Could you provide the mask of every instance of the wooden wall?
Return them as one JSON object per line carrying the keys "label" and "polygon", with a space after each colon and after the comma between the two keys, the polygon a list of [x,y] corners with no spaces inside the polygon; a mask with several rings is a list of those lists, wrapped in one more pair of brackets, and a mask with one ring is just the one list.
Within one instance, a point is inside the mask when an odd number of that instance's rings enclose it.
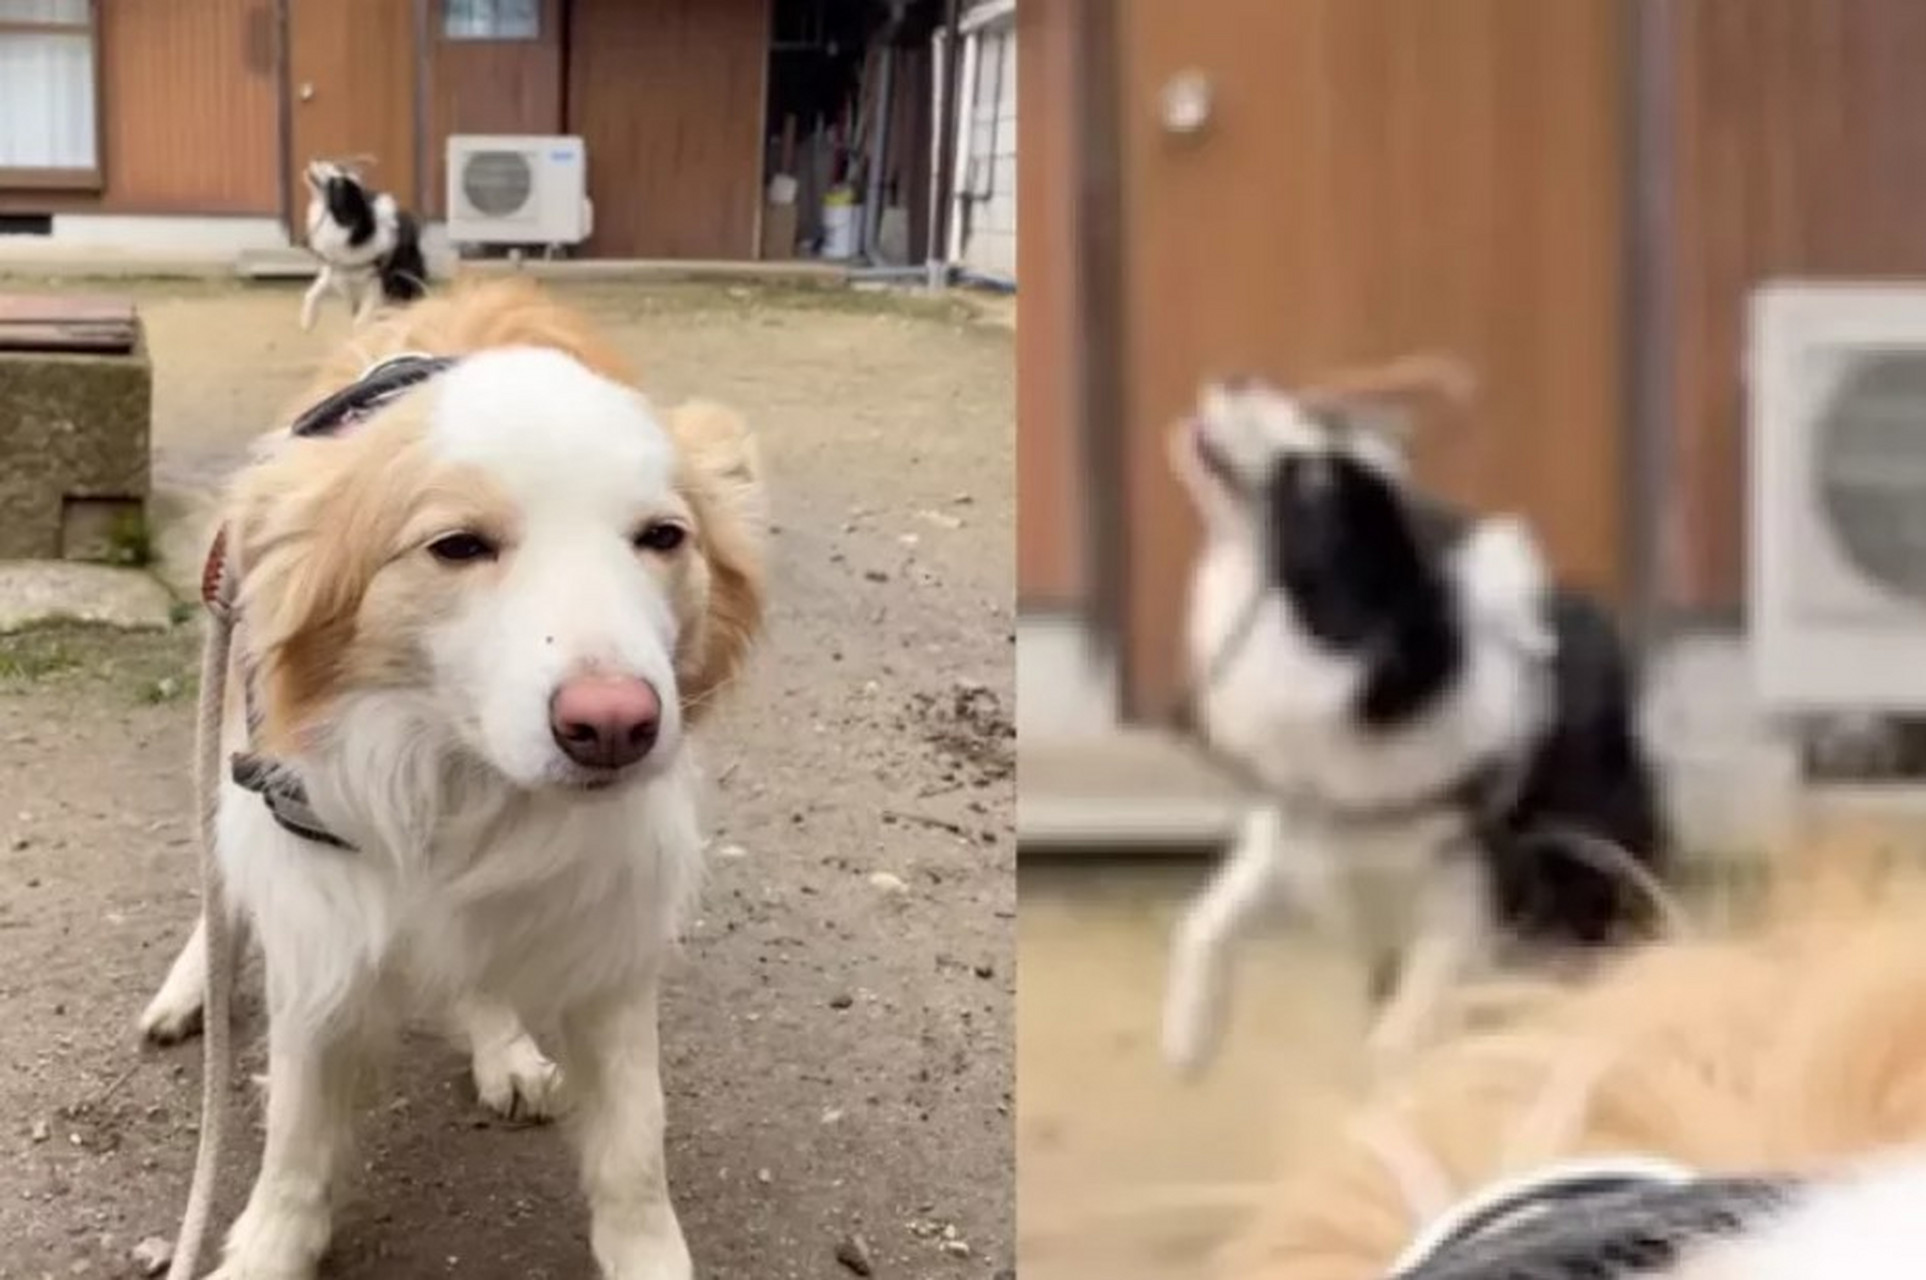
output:
{"label": "wooden wall", "polygon": [[1023,355],[1017,366],[1018,438],[1018,577],[1020,597],[1025,608],[1074,609],[1086,604],[1089,566],[1083,498],[1087,480],[1082,449],[1084,418],[1079,252],[1079,178],[1084,167],[1080,151],[1081,24],[1087,4],[1110,0],[1057,0],[1053,3],[1019,5],[1017,12],[1019,115],[1017,224],[1022,285],[1016,298]]}
{"label": "wooden wall", "polygon": [[564,113],[563,75],[565,6],[562,0],[544,0],[540,38],[532,41],[453,41],[442,39],[438,20],[430,17],[428,62],[430,79],[426,203],[428,217],[441,217],[446,211],[446,142],[450,134],[553,134],[562,132]]}
{"label": "wooden wall", "polygon": [[[1627,581],[1623,531],[1625,399],[1622,395],[1625,7],[1616,0],[1455,0],[1449,4],[1399,0],[1121,0],[1119,42],[1123,169],[1121,283],[1125,334],[1114,362],[1123,387],[1124,517],[1112,533],[1126,544],[1125,673],[1132,712],[1156,715],[1176,691],[1177,624],[1195,537],[1193,517],[1169,473],[1165,441],[1171,423],[1194,402],[1199,379],[1227,371],[1255,371],[1288,382],[1422,348],[1458,354],[1476,368],[1485,389],[1477,416],[1424,439],[1418,466],[1432,483],[1465,502],[1522,510],[1536,523],[1560,569],[1577,581],[1615,594]],[[1176,137],[1162,128],[1158,96],[1173,75],[1194,67],[1212,78],[1216,108],[1203,134]]]}
{"label": "wooden wall", "polygon": [[96,7],[101,24],[99,66],[104,188],[97,193],[0,193],[0,209],[91,211],[134,214],[197,213],[277,215],[280,211],[279,124],[275,0],[106,0]]}
{"label": "wooden wall", "polygon": [[762,192],[762,151],[771,0],[572,0],[566,91],[568,127],[585,138],[596,231],[585,251],[594,256],[700,259],[754,258]]}
{"label": "wooden wall", "polygon": [[1746,459],[1740,361],[1744,299],[1753,284],[1778,275],[1926,278],[1926,4],[1908,0],[1667,0],[1657,7],[1659,48],[1669,67],[1660,87],[1673,127],[1663,174],[1668,215],[1663,326],[1672,360],[1669,471],[1672,500],[1666,513],[1662,581],[1667,603],[1693,609],[1730,610],[1743,599]]}

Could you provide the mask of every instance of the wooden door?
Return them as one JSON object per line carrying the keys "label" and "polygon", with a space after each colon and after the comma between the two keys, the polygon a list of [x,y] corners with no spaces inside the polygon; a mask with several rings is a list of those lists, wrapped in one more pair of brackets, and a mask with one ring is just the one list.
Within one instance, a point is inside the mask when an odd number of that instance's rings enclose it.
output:
{"label": "wooden door", "polygon": [[304,237],[308,192],[301,174],[310,160],[320,157],[370,156],[365,175],[375,186],[394,195],[406,208],[418,206],[416,5],[405,0],[286,0],[289,98],[288,211],[293,235]]}
{"label": "wooden door", "polygon": [[762,151],[772,0],[577,0],[571,5],[566,92],[568,128],[584,137],[595,226],[587,250],[592,256],[738,260],[755,257],[762,192]]}
{"label": "wooden door", "polygon": [[[1120,252],[1123,499],[1116,535],[1126,547],[1122,626],[1128,711],[1155,716],[1176,691],[1176,642],[1195,528],[1167,469],[1164,434],[1207,374],[1250,370],[1288,381],[1418,349],[1457,353],[1478,371],[1484,395],[1477,421],[1422,441],[1420,473],[1457,500],[1526,512],[1567,576],[1610,593],[1624,588],[1622,329],[1623,10],[1619,0],[1211,0],[1121,0],[1118,36],[1122,230]],[[1209,118],[1195,134],[1171,132],[1159,108],[1165,85],[1184,71],[1199,73],[1211,89]]]}

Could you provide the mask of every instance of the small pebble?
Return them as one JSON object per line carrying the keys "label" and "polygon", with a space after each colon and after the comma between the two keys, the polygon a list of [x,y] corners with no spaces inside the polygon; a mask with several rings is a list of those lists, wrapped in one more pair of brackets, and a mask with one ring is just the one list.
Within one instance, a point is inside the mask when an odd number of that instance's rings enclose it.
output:
{"label": "small pebble", "polygon": [[869,875],[869,883],[874,887],[880,890],[891,893],[899,893],[906,892],[908,887],[904,880],[892,873],[885,871],[879,871]]}
{"label": "small pebble", "polygon": [[859,1234],[849,1234],[836,1246],[835,1255],[838,1262],[856,1275],[867,1277],[874,1274],[873,1254],[867,1241]]}
{"label": "small pebble", "polygon": [[154,1277],[162,1275],[171,1264],[174,1251],[173,1242],[153,1235],[142,1240],[132,1250],[132,1258],[141,1276]]}

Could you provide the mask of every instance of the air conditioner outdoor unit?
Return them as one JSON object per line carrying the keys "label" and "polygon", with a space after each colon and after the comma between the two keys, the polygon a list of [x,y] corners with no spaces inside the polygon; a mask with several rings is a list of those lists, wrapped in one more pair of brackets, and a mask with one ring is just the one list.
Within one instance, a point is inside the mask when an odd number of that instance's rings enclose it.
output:
{"label": "air conditioner outdoor unit", "polygon": [[1926,711],[1926,285],[1775,282],[1760,288],[1751,299],[1748,342],[1749,413],[1754,455],[1749,536],[1751,647],[1758,693],[1770,712],[1812,716],[1867,715],[1914,718]]}
{"label": "air conditioner outdoor unit", "polygon": [[592,233],[592,211],[587,194],[585,147],[580,136],[450,136],[447,157],[447,236],[455,246],[577,246]]}

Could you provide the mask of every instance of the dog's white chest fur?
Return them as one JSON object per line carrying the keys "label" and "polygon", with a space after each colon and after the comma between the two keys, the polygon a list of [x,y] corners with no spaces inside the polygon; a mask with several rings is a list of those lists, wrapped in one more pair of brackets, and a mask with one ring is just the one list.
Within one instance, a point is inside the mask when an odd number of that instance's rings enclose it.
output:
{"label": "dog's white chest fur", "polygon": [[[317,812],[361,847],[345,852],[302,839],[280,828],[258,797],[231,786],[223,789],[220,847],[231,890],[263,927],[328,941],[304,961],[304,986],[321,997],[313,1016],[325,1016],[333,990],[379,978],[392,990],[411,989],[430,1006],[464,990],[487,990],[519,1008],[540,1008],[552,992],[616,992],[653,980],[698,883],[701,847],[690,765],[606,798],[518,797],[443,811],[425,840],[409,819],[421,806],[370,807],[379,785],[373,769],[356,778],[335,767],[306,774]],[[283,1003],[276,1016],[302,1017]]]}
{"label": "dog's white chest fur", "polygon": [[1838,1185],[1822,1188],[1780,1220],[1733,1242],[1712,1245],[1672,1273],[1682,1280],[1907,1280],[1918,1275],[1926,1251],[1926,1157],[1914,1151],[1897,1159],[1889,1158]]}
{"label": "dog's white chest fur", "polygon": [[[1222,538],[1206,549],[1194,577],[1189,618],[1189,661],[1202,723],[1216,747],[1244,761],[1278,792],[1346,806],[1396,805],[1425,798],[1461,779],[1467,762],[1491,759],[1524,743],[1543,713],[1542,669],[1552,643],[1540,610],[1546,573],[1529,535],[1514,520],[1492,519],[1479,524],[1448,562],[1462,601],[1466,642],[1465,670],[1434,706],[1408,725],[1379,731],[1360,725],[1351,713],[1364,671],[1357,659],[1323,649],[1305,633],[1282,596],[1266,592],[1265,568],[1250,542]],[[1246,631],[1246,612],[1261,593],[1265,595]]]}
{"label": "dog's white chest fur", "polygon": [[350,244],[351,229],[343,226],[330,217],[326,203],[317,197],[310,200],[307,219],[307,238],[310,249],[328,266],[345,271],[372,271],[383,257],[394,250],[396,242],[395,228],[399,210],[392,195],[384,193],[373,196],[374,233],[361,244]]}

